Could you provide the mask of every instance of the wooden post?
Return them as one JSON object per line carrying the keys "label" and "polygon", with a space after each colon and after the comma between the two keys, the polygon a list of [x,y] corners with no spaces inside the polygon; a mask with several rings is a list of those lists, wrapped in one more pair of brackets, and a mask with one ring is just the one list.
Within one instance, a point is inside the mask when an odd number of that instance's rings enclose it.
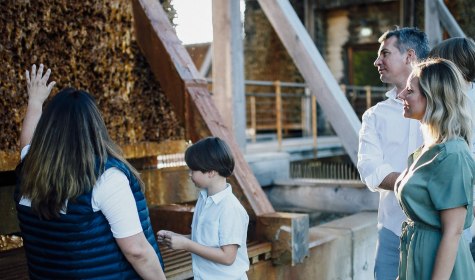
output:
{"label": "wooden post", "polygon": [[256,98],[255,96],[251,96],[250,98],[250,102],[251,120],[252,138],[252,142],[255,143],[256,141],[257,126],[256,119]]}
{"label": "wooden post", "polygon": [[303,262],[305,257],[309,254],[309,218],[307,214],[281,213],[277,213],[277,212],[258,216],[256,229],[259,236],[265,237],[266,241],[272,242],[272,250],[271,255],[274,264],[289,264],[294,265]]}
{"label": "wooden post", "polygon": [[209,72],[211,67],[212,61],[213,50],[213,46],[211,42],[210,46],[209,46],[202,64],[199,70],[200,74],[204,77],[202,78],[207,78]]}
{"label": "wooden post", "polygon": [[372,101],[371,100],[371,88],[372,87],[368,86],[363,87],[365,88],[366,98],[366,109],[369,109],[371,106]]}
{"label": "wooden post", "polygon": [[425,31],[427,35],[430,47],[432,47],[436,45],[442,41],[442,33],[441,31],[438,10],[438,5],[436,1],[432,0],[425,0],[424,13],[424,17]]}
{"label": "wooden post", "polygon": [[281,151],[282,149],[282,112],[281,95],[281,91],[280,80],[279,82],[278,80],[274,82],[275,90],[275,95],[276,115],[276,128],[277,132],[278,150]]}
{"label": "wooden post", "polygon": [[245,151],[246,138],[245,133],[246,125],[244,83],[243,49],[242,38],[242,27],[240,15],[240,5],[239,1],[227,0],[212,0],[213,21],[213,60],[212,64],[213,88],[213,98],[223,118],[225,123],[232,131],[241,150]]}
{"label": "wooden post", "polygon": [[463,31],[458,24],[450,12],[447,8],[443,0],[435,0],[435,1],[437,5],[440,21],[451,37],[466,37],[465,33]]}
{"label": "wooden post", "polygon": [[312,118],[312,132],[313,142],[314,152],[316,156],[317,150],[317,133],[318,129],[317,124],[318,126],[317,119],[317,105],[316,96],[312,94],[311,97]]}
{"label": "wooden post", "polygon": [[301,111],[302,132],[303,136],[309,137],[312,133],[312,115],[311,107],[311,95],[310,91],[307,86],[306,88],[305,86],[304,93],[301,103],[302,113]]}

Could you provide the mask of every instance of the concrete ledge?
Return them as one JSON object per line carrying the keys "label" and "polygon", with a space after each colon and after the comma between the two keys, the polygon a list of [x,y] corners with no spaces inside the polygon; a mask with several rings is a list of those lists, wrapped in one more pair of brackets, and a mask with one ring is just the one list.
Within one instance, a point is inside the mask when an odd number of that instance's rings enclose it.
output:
{"label": "concrete ledge", "polygon": [[361,212],[356,214],[346,217],[321,225],[322,228],[345,231],[349,231],[351,238],[351,249],[352,255],[350,260],[351,262],[351,271],[352,279],[373,279],[374,259],[377,237],[377,212]]}
{"label": "concrete ledge", "polygon": [[251,266],[248,275],[249,279],[293,279],[332,280],[347,279],[362,280],[373,279],[374,257],[377,234],[377,212],[361,212],[356,214],[321,225],[309,228],[309,255],[303,263],[292,266],[288,265],[283,265],[273,266],[271,262],[262,262],[257,266]]}
{"label": "concrete ledge", "polygon": [[287,209],[292,208],[307,209],[308,212],[319,211],[341,213],[356,213],[362,211],[374,211],[378,209],[379,198],[379,194],[359,185],[351,184],[342,184],[344,183],[334,184],[320,182],[316,184],[317,180],[305,180],[305,184],[302,180],[287,179],[289,180],[275,180],[274,185],[264,190],[268,198],[276,209]]}

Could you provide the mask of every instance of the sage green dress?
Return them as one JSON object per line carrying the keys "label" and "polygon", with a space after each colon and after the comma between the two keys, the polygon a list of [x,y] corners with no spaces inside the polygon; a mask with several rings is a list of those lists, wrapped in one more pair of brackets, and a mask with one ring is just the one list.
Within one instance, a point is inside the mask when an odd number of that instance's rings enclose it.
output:
{"label": "sage green dress", "polygon": [[[421,148],[410,156],[408,162],[408,167],[397,180],[395,189],[397,198],[408,219],[403,223],[400,247],[401,251],[399,270],[399,280],[420,280],[431,279],[435,259],[441,238],[441,223],[439,211],[463,206],[467,207],[464,229],[470,228],[473,217],[473,187],[475,172],[475,163],[472,157],[467,144],[463,139],[457,138],[432,147],[420,156]],[[461,235],[454,267],[450,279],[475,279],[475,265],[470,252],[468,243]]]}

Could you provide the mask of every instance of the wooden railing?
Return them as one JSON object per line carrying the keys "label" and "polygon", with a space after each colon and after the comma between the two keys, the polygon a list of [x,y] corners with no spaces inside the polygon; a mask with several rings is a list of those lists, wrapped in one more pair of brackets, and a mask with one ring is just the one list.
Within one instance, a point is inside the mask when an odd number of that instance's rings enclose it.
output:
{"label": "wooden railing", "polygon": [[[317,145],[318,123],[318,116],[322,114],[317,113],[317,101],[315,96],[304,83],[296,83],[277,81],[263,81],[245,80],[246,98],[246,115],[247,129],[246,133],[252,142],[256,142],[259,136],[268,133],[274,133],[280,149],[282,143],[282,139],[298,135],[301,137],[312,137],[315,149]],[[349,85],[341,85],[340,87],[345,94],[356,113],[360,119],[365,110],[380,101],[385,99],[385,93],[388,89],[384,87],[358,86]],[[207,80],[209,84],[213,81]]]}

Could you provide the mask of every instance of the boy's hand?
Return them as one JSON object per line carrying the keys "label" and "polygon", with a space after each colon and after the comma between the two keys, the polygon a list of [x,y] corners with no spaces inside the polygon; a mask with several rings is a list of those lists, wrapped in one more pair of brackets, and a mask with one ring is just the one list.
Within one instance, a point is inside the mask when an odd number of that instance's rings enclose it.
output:
{"label": "boy's hand", "polygon": [[164,242],[168,247],[174,250],[187,250],[187,245],[189,241],[189,239],[181,235],[173,234],[175,235],[170,235],[165,237]]}
{"label": "boy's hand", "polygon": [[157,232],[157,242],[162,243],[164,242],[164,239],[166,235],[174,234],[173,232],[165,230],[161,230]]}
{"label": "boy's hand", "polygon": [[157,238],[158,242],[163,243],[173,250],[186,250],[187,243],[190,242],[188,238],[182,235],[174,233],[174,232],[163,230],[162,230],[157,233]]}

